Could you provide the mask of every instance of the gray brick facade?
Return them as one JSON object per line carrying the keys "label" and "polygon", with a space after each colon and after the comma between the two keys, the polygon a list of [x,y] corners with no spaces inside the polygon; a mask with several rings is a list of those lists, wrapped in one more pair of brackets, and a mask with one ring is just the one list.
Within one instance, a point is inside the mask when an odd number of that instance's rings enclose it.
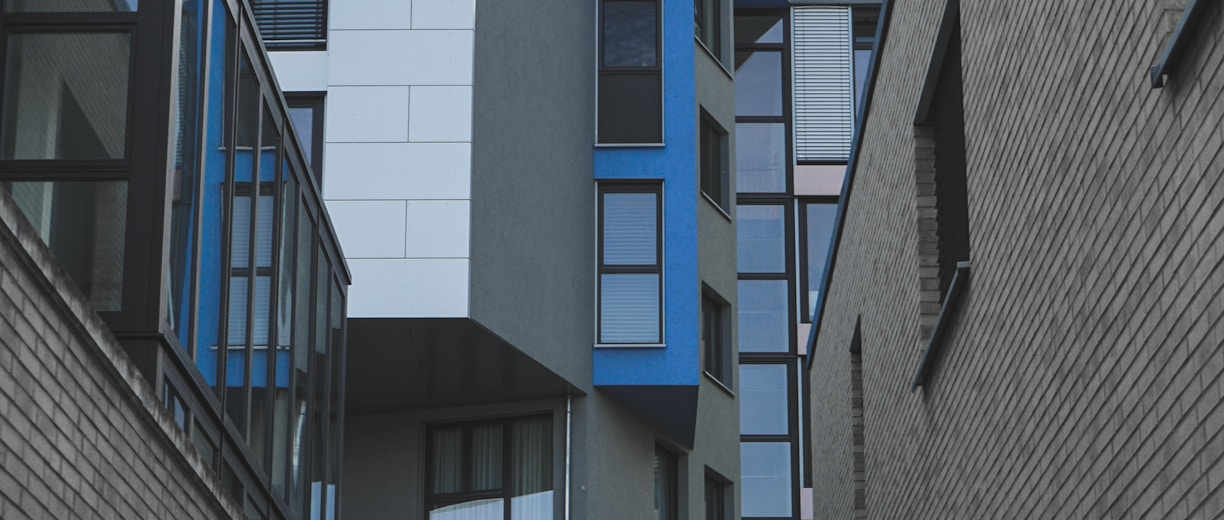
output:
{"label": "gray brick facade", "polygon": [[221,484],[167,412],[163,410],[154,389],[143,378],[106,327],[23,218],[5,190],[0,190],[0,321],[0,518],[7,520],[32,519],[203,519],[240,517],[240,510],[221,490]]}
{"label": "gray brick facade", "polygon": [[894,1],[833,274],[813,356],[813,476],[818,518],[849,518],[855,514],[850,345],[860,318],[866,506],[870,518],[1213,518],[1224,515],[1224,409],[1221,405],[1224,385],[1224,211],[1223,103],[1224,5],[1210,2],[1163,89],[1150,88],[1148,70],[1162,55],[1185,2],[1134,0],[1103,2],[961,0],[960,4],[965,150],[973,276],[927,386],[910,392],[931,326],[929,145],[914,123],[945,6],[945,0]]}

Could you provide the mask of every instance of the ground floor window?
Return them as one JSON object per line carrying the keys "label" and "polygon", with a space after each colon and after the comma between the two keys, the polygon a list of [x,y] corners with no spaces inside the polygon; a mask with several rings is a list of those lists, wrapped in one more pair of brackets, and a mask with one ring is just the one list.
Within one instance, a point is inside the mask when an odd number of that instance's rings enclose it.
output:
{"label": "ground floor window", "polygon": [[437,425],[430,428],[428,437],[427,500],[426,507],[429,520],[497,520],[530,519],[549,520],[553,518],[552,445],[552,421],[550,416],[534,416],[452,424]]}

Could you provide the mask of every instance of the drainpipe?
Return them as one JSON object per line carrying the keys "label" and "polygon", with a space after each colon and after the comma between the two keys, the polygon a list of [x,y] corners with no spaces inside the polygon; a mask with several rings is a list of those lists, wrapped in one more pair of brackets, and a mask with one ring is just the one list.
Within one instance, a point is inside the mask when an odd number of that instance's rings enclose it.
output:
{"label": "drainpipe", "polygon": [[564,477],[564,488],[565,492],[564,505],[564,519],[569,520],[571,507],[570,502],[571,491],[570,487],[571,469],[571,452],[572,446],[571,442],[572,422],[572,408],[571,406],[572,396],[567,394],[566,401],[566,443]]}

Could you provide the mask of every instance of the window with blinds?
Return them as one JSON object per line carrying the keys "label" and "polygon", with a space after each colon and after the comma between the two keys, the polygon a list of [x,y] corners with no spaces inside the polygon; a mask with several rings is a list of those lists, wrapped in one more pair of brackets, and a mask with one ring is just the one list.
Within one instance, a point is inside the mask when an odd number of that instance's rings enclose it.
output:
{"label": "window with blinds", "polygon": [[599,298],[599,311],[598,344],[662,344],[661,330],[662,290],[661,251],[661,185],[626,185],[614,184],[600,186],[599,213],[599,271],[598,276]]}
{"label": "window with blinds", "polygon": [[328,9],[328,0],[252,0],[253,14],[265,45],[270,50],[320,50],[326,48]]}
{"label": "window with blinds", "polygon": [[853,96],[854,84],[851,11],[846,7],[807,7],[794,9],[794,96],[795,148],[796,160],[801,163],[846,162],[849,156],[853,129]]}

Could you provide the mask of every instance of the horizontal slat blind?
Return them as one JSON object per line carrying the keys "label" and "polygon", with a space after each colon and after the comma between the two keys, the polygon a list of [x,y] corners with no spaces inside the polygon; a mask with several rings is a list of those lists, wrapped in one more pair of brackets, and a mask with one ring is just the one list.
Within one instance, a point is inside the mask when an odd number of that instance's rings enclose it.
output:
{"label": "horizontal slat blind", "polygon": [[602,316],[601,320],[600,342],[605,343],[630,343],[651,344],[660,342],[660,313],[659,274],[602,274],[600,291]]}
{"label": "horizontal slat blind", "polygon": [[807,7],[794,9],[794,76],[795,152],[797,161],[844,161],[848,159],[853,129],[853,83],[850,10],[845,7]]}
{"label": "horizontal slat blind", "polygon": [[252,0],[253,13],[266,47],[270,49],[301,48],[323,48],[326,42],[328,13],[326,0]]}

